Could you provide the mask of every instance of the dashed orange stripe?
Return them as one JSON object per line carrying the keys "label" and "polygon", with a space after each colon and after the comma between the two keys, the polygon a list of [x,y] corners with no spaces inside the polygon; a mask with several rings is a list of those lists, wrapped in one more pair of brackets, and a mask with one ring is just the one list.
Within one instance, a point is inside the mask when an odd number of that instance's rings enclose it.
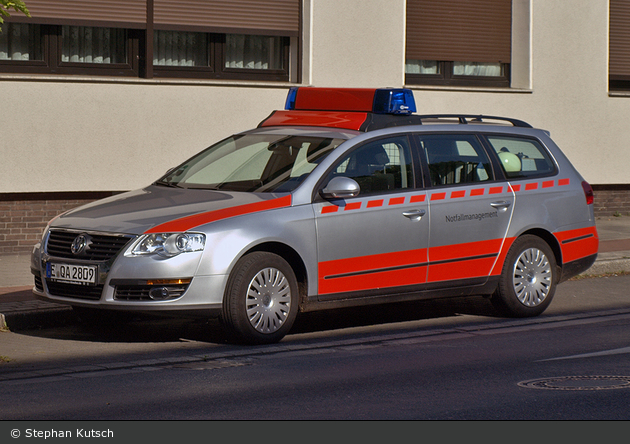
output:
{"label": "dashed orange stripe", "polygon": [[424,202],[426,198],[426,195],[424,194],[420,195],[415,195],[411,196],[410,201],[410,203]]}
{"label": "dashed orange stripe", "polygon": [[379,207],[383,206],[384,201],[383,199],[379,199],[377,200],[372,200],[368,201],[367,206],[367,208]]}
{"label": "dashed orange stripe", "polygon": [[[486,194],[491,195],[501,194],[505,192],[517,192],[550,188],[556,186],[565,186],[570,184],[570,178],[556,180],[548,180],[541,182],[533,182],[524,184],[509,184],[505,186],[494,186],[487,188],[473,188],[469,190],[468,197],[482,196]],[[466,190],[454,190],[447,197],[447,192],[434,192],[429,194],[428,201],[438,201],[450,199],[460,199],[466,197]],[[391,197],[386,205],[384,199],[368,200],[365,208],[374,208],[378,207],[404,204],[407,199],[404,195],[400,197]],[[361,209],[363,202],[352,202],[343,207],[335,205],[330,205],[322,206],[321,214],[336,213],[341,207],[345,211]],[[418,203],[427,201],[427,193],[409,196],[409,203]]]}

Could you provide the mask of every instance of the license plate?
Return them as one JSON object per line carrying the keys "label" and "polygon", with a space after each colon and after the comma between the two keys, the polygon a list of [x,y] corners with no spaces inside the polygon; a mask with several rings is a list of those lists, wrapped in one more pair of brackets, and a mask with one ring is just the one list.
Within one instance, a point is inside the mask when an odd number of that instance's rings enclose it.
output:
{"label": "license plate", "polygon": [[76,265],[72,264],[51,263],[47,263],[46,268],[46,277],[53,280],[83,285],[92,285],[96,284],[97,278],[97,267],[95,266]]}

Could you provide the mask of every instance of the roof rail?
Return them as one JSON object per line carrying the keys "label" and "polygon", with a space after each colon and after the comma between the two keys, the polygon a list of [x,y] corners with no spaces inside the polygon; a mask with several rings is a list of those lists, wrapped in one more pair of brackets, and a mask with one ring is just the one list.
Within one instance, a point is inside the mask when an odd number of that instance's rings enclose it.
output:
{"label": "roof rail", "polygon": [[414,115],[418,120],[429,119],[458,119],[460,124],[490,123],[486,120],[495,120],[507,122],[516,127],[520,127],[533,128],[530,124],[521,120],[505,117],[482,115],[454,114],[436,114],[426,115]]}

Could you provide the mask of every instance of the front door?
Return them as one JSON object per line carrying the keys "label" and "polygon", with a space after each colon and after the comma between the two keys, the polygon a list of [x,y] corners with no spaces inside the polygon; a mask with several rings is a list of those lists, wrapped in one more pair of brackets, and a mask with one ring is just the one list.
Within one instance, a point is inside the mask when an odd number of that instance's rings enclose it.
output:
{"label": "front door", "polygon": [[376,294],[403,292],[427,281],[427,247],[429,228],[427,196],[424,190],[416,188],[413,164],[409,142],[407,136],[396,136],[368,142],[349,153],[334,169],[324,183],[337,176],[351,177],[359,183],[361,191],[357,197],[314,203],[317,229],[318,273],[318,288],[319,300],[345,299],[355,297],[369,297],[371,292]]}

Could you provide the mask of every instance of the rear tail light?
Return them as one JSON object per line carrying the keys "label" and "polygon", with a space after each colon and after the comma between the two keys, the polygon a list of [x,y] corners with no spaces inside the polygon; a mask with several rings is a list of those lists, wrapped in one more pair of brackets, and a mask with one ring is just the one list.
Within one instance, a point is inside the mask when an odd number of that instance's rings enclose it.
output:
{"label": "rear tail light", "polygon": [[583,180],[582,185],[586,199],[587,205],[589,205],[593,204],[594,200],[594,195],[593,190],[591,186],[588,182],[584,181]]}

